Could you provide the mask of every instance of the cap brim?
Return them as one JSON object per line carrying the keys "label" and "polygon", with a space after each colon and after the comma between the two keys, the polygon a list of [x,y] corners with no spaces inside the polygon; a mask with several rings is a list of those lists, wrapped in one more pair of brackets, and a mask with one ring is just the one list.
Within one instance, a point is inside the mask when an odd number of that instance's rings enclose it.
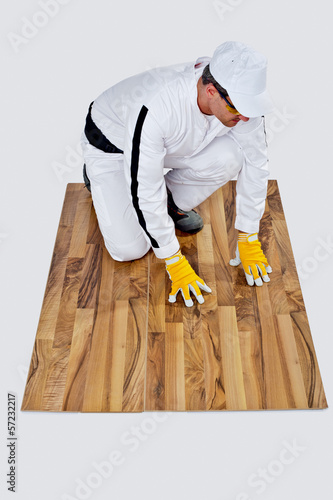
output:
{"label": "cap brim", "polygon": [[258,95],[254,96],[233,92],[227,92],[233,104],[240,113],[244,116],[249,118],[262,116],[272,112],[276,108],[267,90]]}

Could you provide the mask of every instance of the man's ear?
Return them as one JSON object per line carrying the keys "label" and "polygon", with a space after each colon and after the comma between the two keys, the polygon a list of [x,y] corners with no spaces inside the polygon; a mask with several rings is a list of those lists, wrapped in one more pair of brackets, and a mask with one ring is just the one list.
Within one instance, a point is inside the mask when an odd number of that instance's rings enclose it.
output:
{"label": "man's ear", "polygon": [[217,91],[213,84],[212,83],[208,83],[206,86],[206,89],[205,89],[207,97],[210,99],[215,96],[215,95]]}

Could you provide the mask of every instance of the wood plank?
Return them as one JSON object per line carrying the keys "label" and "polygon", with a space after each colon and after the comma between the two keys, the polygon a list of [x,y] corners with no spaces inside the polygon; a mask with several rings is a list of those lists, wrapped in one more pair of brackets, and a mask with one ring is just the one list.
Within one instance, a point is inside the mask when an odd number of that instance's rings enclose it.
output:
{"label": "wood plank", "polygon": [[289,312],[298,311],[305,311],[305,307],[300,285],[293,253],[283,209],[277,181],[269,181],[267,201],[272,219],[272,226],[275,236],[277,254],[279,259],[281,272],[283,281],[283,285],[289,305]]}
{"label": "wood plank", "polygon": [[221,189],[223,197],[224,206],[223,207],[225,216],[226,226],[226,231],[228,235],[228,240],[229,252],[230,258],[234,258],[235,254],[235,250],[238,237],[238,230],[235,229],[236,207],[236,184],[233,180],[224,185]]}
{"label": "wood plank", "polygon": [[60,346],[62,347],[52,349],[52,353],[48,369],[41,406],[41,411],[61,411],[62,409],[66,385],[67,372],[70,353],[68,346]]}
{"label": "wood plank", "polygon": [[269,212],[271,216],[272,220],[285,220],[285,216],[284,213],[280,194],[278,186],[277,180],[269,180],[267,190],[267,201],[269,209]]}
{"label": "wood plank", "polygon": [[277,244],[277,249],[281,266],[281,270],[285,292],[288,300],[290,313],[297,311],[305,311],[305,307],[299,281],[295,262],[287,228],[286,222],[282,220],[276,220],[272,222]]}
{"label": "wood plank", "polygon": [[262,347],[263,362],[263,373],[265,388],[265,393],[264,408],[268,409],[279,408],[289,408],[288,401],[280,359],[280,354],[277,339],[277,334],[270,302],[268,287],[263,286],[256,288],[256,292],[258,304],[258,324],[260,324],[260,331]]}
{"label": "wood plank", "polygon": [[99,245],[103,244],[103,238],[99,228],[96,213],[92,204],[90,213],[88,229],[87,240],[87,244],[94,244]]}
{"label": "wood plank", "polygon": [[65,278],[67,263],[67,259],[70,243],[72,227],[59,225],[57,236],[48,277],[39,321],[37,331],[37,338],[53,340],[55,332],[58,312],[60,304],[63,287],[63,283]]}
{"label": "wood plank", "polygon": [[83,258],[85,255],[90,219],[90,214],[92,206],[92,201],[91,197],[87,190],[84,194],[82,194],[77,207],[75,219],[74,223],[69,251],[69,257]]}
{"label": "wood plank", "polygon": [[206,399],[205,376],[202,341],[201,336],[194,338],[184,338],[184,361],[183,359],[184,366],[186,410],[193,410],[197,411],[206,409]]}
{"label": "wood plank", "polygon": [[265,211],[260,223],[260,228],[259,237],[263,251],[267,259],[269,264],[272,268],[274,274],[271,274],[271,281],[269,284],[269,291],[272,314],[289,314],[290,308],[287,296],[285,291],[277,244],[272,222],[272,217],[269,211],[269,200],[267,197]]}
{"label": "wood plank", "polygon": [[121,412],[123,408],[123,399],[124,377],[126,353],[126,337],[128,325],[129,305],[127,300],[117,300],[114,305],[113,316],[110,344],[111,352],[109,388],[109,411],[114,411]]}
{"label": "wood plank", "polygon": [[165,403],[167,411],[184,411],[186,407],[185,380],[184,351],[184,338],[183,325],[180,323],[166,323],[165,348]]}
{"label": "wood plank", "polygon": [[100,285],[97,297],[98,305],[96,312],[91,341],[90,354],[89,358],[82,411],[97,412],[102,412],[105,400],[104,395],[104,386],[106,374],[106,369],[107,349],[109,338],[109,332],[111,317],[110,313],[112,305],[112,283],[111,278],[113,275],[113,268],[114,262],[110,257],[104,246],[102,252],[102,261],[100,269]]}
{"label": "wood plank", "polygon": [[166,407],[165,396],[165,331],[161,332],[149,332],[148,337],[146,373],[146,385],[145,408],[146,411],[150,411],[165,410]]}
{"label": "wood plank", "polygon": [[129,300],[129,310],[127,336],[127,352],[125,368],[124,387],[123,411],[132,412],[144,411],[144,396],[146,349],[147,310],[147,303],[146,298],[135,298]]}
{"label": "wood plank", "polygon": [[197,238],[198,271],[199,275],[207,284],[208,282],[214,296],[217,294],[216,285],[216,275],[213,244],[212,231],[211,225],[207,223],[202,230],[201,238]]}
{"label": "wood plank", "polygon": [[308,405],[302,372],[300,366],[299,358],[295,341],[292,322],[290,315],[284,314],[275,316],[278,338],[277,336],[281,356],[280,356],[283,372],[288,378],[287,390],[288,390],[289,407],[307,409]]}
{"label": "wood plank", "polygon": [[224,375],[224,368],[222,362],[222,353],[220,335],[221,329],[217,301],[217,297],[211,296],[206,296],[204,304],[201,305],[202,323],[202,340],[205,377],[206,410],[221,410],[226,409],[226,401]]}
{"label": "wood plank", "polygon": [[301,367],[309,408],[326,408],[328,407],[325,395],[316,354],[306,313],[305,311],[298,311],[290,313],[297,349]]}
{"label": "wood plank", "polygon": [[235,308],[230,306],[220,306],[218,309],[221,328],[220,334],[221,336],[221,342],[222,360],[224,369],[224,373],[226,401],[226,409],[233,410],[246,410],[246,399],[243,376],[243,372],[240,349],[240,345],[237,327],[237,322]]}
{"label": "wood plank", "polygon": [[58,311],[62,293],[64,279],[66,271],[67,261],[77,208],[81,196],[80,184],[68,184],[66,190],[57,233],[50,267],[37,331],[37,339],[53,339],[55,331]]}
{"label": "wood plank", "polygon": [[148,307],[148,254],[145,257],[130,263],[129,274],[128,324],[126,338],[126,355],[124,371],[123,406],[123,411],[132,412],[144,411],[145,389],[146,357],[147,347]]}
{"label": "wood plank", "polygon": [[24,394],[21,410],[41,410],[44,391],[52,356],[52,347],[53,341],[49,339],[40,339],[36,338],[33,351]]}
{"label": "wood plank", "polygon": [[[232,268],[229,266],[229,262],[231,255],[229,246],[227,224],[225,218],[225,207],[223,195],[223,191],[220,189],[211,196],[210,203],[212,231],[212,244],[214,251],[215,273],[217,300],[219,306],[227,306],[235,304],[234,299],[231,275]],[[203,260],[207,257],[203,256]]]}
{"label": "wood plank", "polygon": [[68,226],[73,228],[76,215],[77,207],[79,201],[84,194],[81,184],[72,183],[67,184],[63,205],[60,218],[59,226]]}
{"label": "wood plank", "polygon": [[265,391],[263,371],[263,359],[262,352],[261,339],[256,330],[247,331],[243,330],[238,330],[239,344],[243,374],[243,380],[246,399],[246,406],[248,410],[265,409]]}
{"label": "wood plank", "polygon": [[99,290],[99,286],[102,273],[101,265],[102,263],[102,253],[104,250],[104,246],[90,244],[87,245],[83,261],[83,266],[82,268],[80,290],[79,288],[77,307],[80,308],[95,308]]}
{"label": "wood plank", "polygon": [[65,346],[70,347],[72,338],[76,313],[82,268],[83,264],[83,259],[72,258],[68,258],[64,280],[62,296],[60,301],[56,326],[53,344],[54,348]]}
{"label": "wood plank", "polygon": [[[185,381],[185,406],[186,410],[204,410],[206,405],[205,378],[202,339],[202,324],[201,307],[194,297],[194,305],[190,308],[183,308],[183,360],[182,359]],[[184,243],[182,250],[192,267],[203,280],[207,281],[214,276],[214,265],[210,225],[207,224],[202,235],[201,242],[206,241],[206,248],[202,243],[199,248],[199,240],[196,235],[191,237],[191,252]],[[213,281],[211,286],[214,287]]]}
{"label": "wood plank", "polygon": [[166,297],[166,288],[165,284],[166,280],[166,271],[164,262],[156,258],[154,254],[150,253],[150,270],[149,291],[149,308],[148,331],[151,332],[165,332],[166,312],[166,301],[168,298],[168,294]]}
{"label": "wood plank", "polygon": [[148,320],[147,354],[146,369],[145,409],[148,411],[165,410],[165,348],[166,310],[168,307],[166,285],[166,274],[164,262],[156,258],[156,257],[151,251],[149,254],[149,297]]}
{"label": "wood plank", "polygon": [[83,403],[86,381],[86,377],[90,353],[90,347],[95,313],[94,309],[77,309],[76,313],[70,356],[68,362],[68,366],[62,411],[82,411]]}

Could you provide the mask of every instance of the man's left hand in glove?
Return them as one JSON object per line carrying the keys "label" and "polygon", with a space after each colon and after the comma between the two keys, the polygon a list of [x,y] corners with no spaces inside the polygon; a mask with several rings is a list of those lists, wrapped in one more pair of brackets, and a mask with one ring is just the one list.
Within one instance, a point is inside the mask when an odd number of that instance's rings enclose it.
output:
{"label": "man's left hand in glove", "polygon": [[262,286],[263,282],[269,282],[270,280],[268,273],[273,272],[261,248],[257,233],[252,234],[240,232],[237,244],[235,259],[230,260],[229,264],[233,266],[238,266],[241,262],[242,264],[248,285],[252,286],[255,284],[258,286]]}

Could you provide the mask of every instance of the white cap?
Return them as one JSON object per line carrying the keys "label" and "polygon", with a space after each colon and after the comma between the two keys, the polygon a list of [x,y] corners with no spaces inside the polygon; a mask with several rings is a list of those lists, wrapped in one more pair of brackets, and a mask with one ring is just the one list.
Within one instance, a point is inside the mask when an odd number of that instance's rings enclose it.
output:
{"label": "white cap", "polygon": [[247,117],[256,117],[261,116],[273,111],[274,105],[266,89],[266,81],[267,61],[266,57],[241,42],[228,41],[217,47],[209,64],[211,74],[215,79],[228,93],[233,104],[240,113]]}

